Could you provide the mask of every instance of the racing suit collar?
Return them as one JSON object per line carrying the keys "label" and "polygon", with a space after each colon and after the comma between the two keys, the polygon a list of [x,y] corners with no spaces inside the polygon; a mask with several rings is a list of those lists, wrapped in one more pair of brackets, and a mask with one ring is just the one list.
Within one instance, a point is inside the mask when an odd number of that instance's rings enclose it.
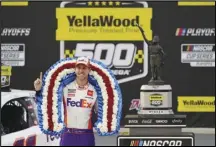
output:
{"label": "racing suit collar", "polygon": [[88,82],[84,85],[82,86],[78,85],[77,81],[75,81],[76,88],[79,90],[86,90],[89,86],[89,82]]}

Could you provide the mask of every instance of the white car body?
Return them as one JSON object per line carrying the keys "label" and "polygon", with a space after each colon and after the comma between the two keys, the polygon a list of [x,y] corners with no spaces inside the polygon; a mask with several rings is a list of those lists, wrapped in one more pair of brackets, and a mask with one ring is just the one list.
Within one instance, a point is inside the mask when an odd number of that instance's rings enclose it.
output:
{"label": "white car body", "polygon": [[[59,146],[59,144],[60,138],[47,135],[42,133],[38,125],[34,125],[24,130],[6,134],[1,134],[1,146],[15,146],[15,144],[21,146],[43,146],[41,145],[48,146]],[[35,91],[23,90],[19,90],[11,89],[11,91],[9,92],[1,92],[1,110],[9,101],[13,100],[22,99],[26,97],[32,99],[35,97]],[[35,116],[37,115],[35,111]],[[32,109],[36,110],[35,108]]]}

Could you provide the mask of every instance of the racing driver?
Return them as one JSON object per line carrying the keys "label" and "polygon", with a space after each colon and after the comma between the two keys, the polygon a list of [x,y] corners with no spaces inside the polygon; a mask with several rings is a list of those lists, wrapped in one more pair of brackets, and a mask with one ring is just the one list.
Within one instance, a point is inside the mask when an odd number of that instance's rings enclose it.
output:
{"label": "racing driver", "polygon": [[[66,127],[63,134],[61,135],[60,146],[95,146],[95,139],[93,131],[92,120],[92,114],[94,110],[97,112],[97,98],[96,91],[92,85],[88,82],[88,75],[91,69],[90,68],[90,62],[88,58],[84,57],[80,57],[78,58],[77,59],[75,69],[76,79],[64,88],[63,92],[64,98],[63,103],[64,101],[64,120]],[[42,73],[40,73],[40,78],[37,78],[34,82],[34,87],[36,91],[36,96],[40,91],[42,87]]]}

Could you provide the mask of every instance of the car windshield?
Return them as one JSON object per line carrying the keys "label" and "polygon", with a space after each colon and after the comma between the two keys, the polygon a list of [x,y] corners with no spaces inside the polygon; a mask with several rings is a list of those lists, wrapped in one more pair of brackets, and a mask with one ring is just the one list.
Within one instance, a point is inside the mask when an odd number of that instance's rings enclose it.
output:
{"label": "car windshield", "polygon": [[36,104],[33,97],[20,97],[22,98],[17,98],[12,100],[8,102],[2,107],[1,112],[1,124],[2,126],[1,135],[3,135],[19,131],[23,130],[38,124],[37,113],[36,108],[37,110]]}

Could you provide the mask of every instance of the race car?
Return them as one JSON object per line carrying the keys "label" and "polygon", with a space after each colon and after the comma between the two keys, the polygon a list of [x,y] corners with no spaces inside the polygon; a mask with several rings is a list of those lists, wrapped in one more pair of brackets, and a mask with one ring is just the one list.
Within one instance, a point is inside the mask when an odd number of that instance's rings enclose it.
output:
{"label": "race car", "polygon": [[60,137],[58,136],[56,137],[44,134],[40,131],[40,129],[38,125],[37,112],[36,108],[37,109],[35,101],[35,91],[23,90],[10,89],[9,91],[4,91],[6,92],[1,91],[1,122],[0,126],[1,140],[1,146],[43,146],[41,145],[48,146],[59,146]]}

